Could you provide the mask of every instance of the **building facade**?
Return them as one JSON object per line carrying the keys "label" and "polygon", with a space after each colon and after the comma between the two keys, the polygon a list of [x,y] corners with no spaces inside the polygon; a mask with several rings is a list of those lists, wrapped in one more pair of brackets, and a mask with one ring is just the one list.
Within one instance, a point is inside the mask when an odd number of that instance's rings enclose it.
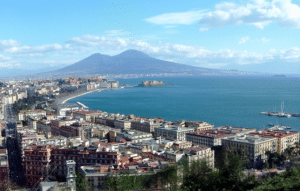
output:
{"label": "building facade", "polygon": [[276,152],[280,153],[280,154],[285,152],[287,149],[292,147],[296,145],[294,144],[299,141],[299,132],[293,131],[289,131],[273,130],[269,130],[263,129],[265,130],[262,130],[250,133],[253,135],[256,135],[264,137],[269,137],[276,138]]}
{"label": "building facade", "polygon": [[232,148],[237,151],[241,151],[241,149],[243,149],[248,159],[255,165],[255,161],[257,160],[261,160],[265,161],[267,158],[266,151],[275,152],[276,150],[276,138],[268,137],[261,137],[257,135],[252,135],[248,134],[246,135],[236,136],[225,138],[222,139],[222,144],[225,148],[229,150],[231,148]]}
{"label": "building facade", "polygon": [[228,137],[233,136],[232,134],[220,132],[216,130],[210,129],[211,130],[196,131],[191,133],[187,133],[186,136],[186,140],[189,141],[193,142],[194,145],[205,146],[210,147],[217,146],[222,144],[221,139],[224,138]]}
{"label": "building facade", "polygon": [[157,137],[162,137],[170,140],[174,140],[185,141],[186,139],[186,133],[194,132],[194,128],[188,128],[177,126],[169,125],[165,124],[159,127],[156,127],[154,131],[154,136]]}
{"label": "building facade", "polygon": [[43,147],[39,147],[31,149],[24,149],[24,156],[23,161],[25,168],[25,174],[26,182],[27,186],[31,187],[36,185],[41,181],[46,180],[44,179],[48,176],[50,165],[51,149],[47,146]]}

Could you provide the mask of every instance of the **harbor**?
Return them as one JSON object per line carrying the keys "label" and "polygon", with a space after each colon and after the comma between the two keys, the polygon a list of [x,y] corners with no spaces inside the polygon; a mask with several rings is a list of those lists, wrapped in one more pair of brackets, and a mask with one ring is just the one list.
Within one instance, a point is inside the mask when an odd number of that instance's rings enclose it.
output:
{"label": "harbor", "polygon": [[265,111],[267,112],[261,112],[260,114],[271,116],[286,117],[300,117],[300,114],[294,113],[296,114],[291,113],[277,112]]}
{"label": "harbor", "polygon": [[[285,117],[289,117],[287,118],[294,117],[300,117],[300,114],[296,113],[287,113],[283,111],[284,107],[284,101],[282,101],[281,104],[281,111],[279,112],[273,111],[275,112],[268,111],[264,111],[259,114],[261,114],[270,116]],[[276,106],[275,109],[276,111]]]}

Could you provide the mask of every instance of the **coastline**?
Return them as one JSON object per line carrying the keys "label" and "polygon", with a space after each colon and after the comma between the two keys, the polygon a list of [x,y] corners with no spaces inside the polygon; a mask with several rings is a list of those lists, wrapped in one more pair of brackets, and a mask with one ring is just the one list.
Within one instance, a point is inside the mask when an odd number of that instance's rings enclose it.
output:
{"label": "coastline", "polygon": [[96,91],[101,92],[105,90],[116,90],[120,88],[101,88],[103,89],[98,89],[87,91],[82,92],[75,94],[70,95],[65,97],[59,98],[55,100],[55,104],[57,105],[64,104],[68,101],[81,96],[91,93],[96,92]]}
{"label": "coastline", "polygon": [[97,89],[95,90],[94,90],[82,92],[75,94],[60,98],[56,99],[55,102],[56,105],[64,104],[68,101],[75,98],[91,93],[97,91],[101,91],[104,89]]}

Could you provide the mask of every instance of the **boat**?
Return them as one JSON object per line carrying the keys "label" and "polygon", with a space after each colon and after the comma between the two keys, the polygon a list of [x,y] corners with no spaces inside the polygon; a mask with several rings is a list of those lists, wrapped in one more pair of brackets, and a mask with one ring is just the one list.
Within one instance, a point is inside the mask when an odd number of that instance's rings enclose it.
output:
{"label": "boat", "polygon": [[285,113],[286,117],[290,118],[292,115],[290,114],[286,114]]}
{"label": "boat", "polygon": [[269,123],[268,126],[273,127],[274,125],[275,124]]}
{"label": "boat", "polygon": [[284,101],[282,101],[281,104],[281,112],[278,113],[278,117],[287,117],[283,110],[284,108]]}
{"label": "boat", "polygon": [[287,125],[286,129],[292,129],[292,127],[288,126]]}

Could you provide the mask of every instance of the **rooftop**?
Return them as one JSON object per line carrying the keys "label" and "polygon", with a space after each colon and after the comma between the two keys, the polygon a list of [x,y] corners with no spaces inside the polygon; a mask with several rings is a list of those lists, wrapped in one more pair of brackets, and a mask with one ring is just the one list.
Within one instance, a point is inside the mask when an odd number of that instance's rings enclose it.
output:
{"label": "rooftop", "polygon": [[272,137],[281,138],[293,135],[299,134],[300,133],[296,131],[292,131],[276,130],[270,130],[265,129],[258,131],[250,133],[250,134],[255,135],[263,136],[268,137]]}
{"label": "rooftop", "polygon": [[216,138],[220,138],[232,136],[232,134],[228,133],[221,132],[216,129],[210,129],[208,130],[202,130],[189,133],[186,134],[188,135],[202,137],[211,138],[215,139]]}

